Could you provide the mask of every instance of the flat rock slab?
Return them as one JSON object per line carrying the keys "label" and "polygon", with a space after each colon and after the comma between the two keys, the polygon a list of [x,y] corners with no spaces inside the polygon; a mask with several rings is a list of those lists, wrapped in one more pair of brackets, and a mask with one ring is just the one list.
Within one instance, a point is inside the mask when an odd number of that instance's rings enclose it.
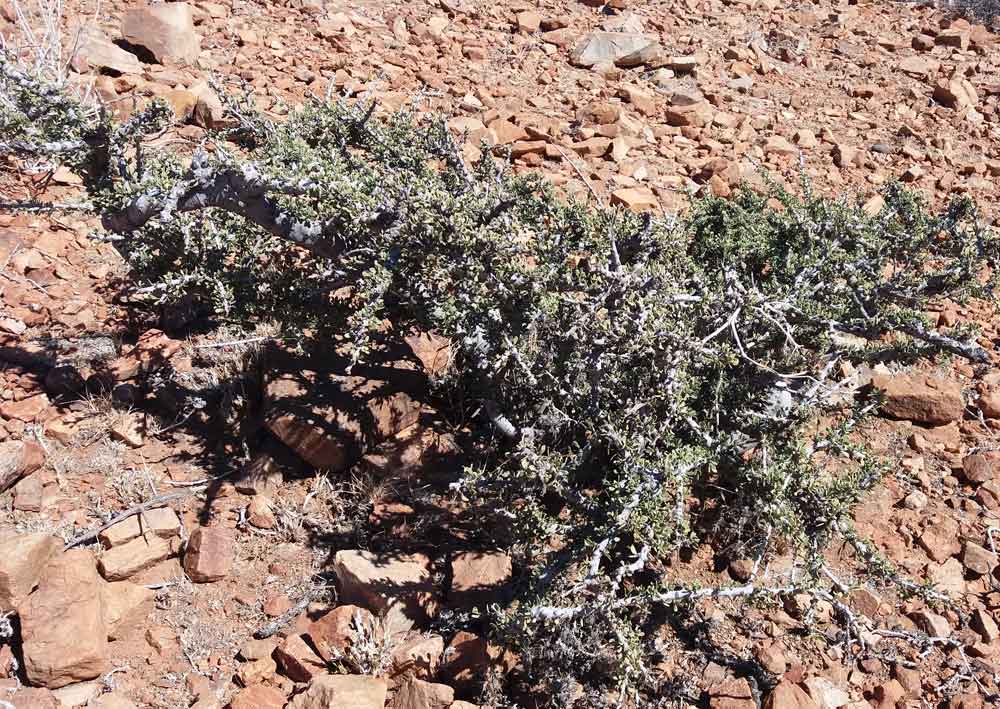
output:
{"label": "flat rock slab", "polygon": [[61,540],[51,535],[42,533],[14,535],[0,541],[0,611],[14,609],[28,595],[38,582],[44,569],[52,557],[61,551],[63,545]]}
{"label": "flat rock slab", "polygon": [[654,43],[657,39],[654,35],[634,33],[594,31],[588,34],[574,47],[570,55],[570,59],[573,64],[582,67],[590,67],[604,63],[613,63],[622,58],[637,52]]}
{"label": "flat rock slab", "polygon": [[110,669],[107,654],[107,628],[105,623],[101,589],[103,582],[97,572],[93,556],[88,550],[77,549],[59,555],[45,567],[38,588],[19,606],[22,634],[25,670],[29,681],[34,685],[55,689],[77,682],[94,679]]}
{"label": "flat rock slab", "polygon": [[376,614],[383,614],[394,630],[405,631],[415,623],[425,622],[436,610],[437,594],[430,574],[430,560],[424,554],[400,555],[380,555],[364,550],[344,550],[336,553],[333,569],[338,579],[341,600],[366,608]]}
{"label": "flat rock slab", "polygon": [[426,386],[426,377],[417,370],[418,364],[407,362],[356,368],[352,374],[303,368],[303,363],[282,352],[274,357],[277,365],[266,387],[266,427],[280,440],[313,467],[338,472],[346,470],[375,445],[418,421],[422,404],[413,395]]}
{"label": "flat rock slab", "polygon": [[289,709],[329,709],[333,707],[341,707],[355,709],[383,709],[388,689],[386,681],[382,679],[363,675],[322,675],[312,681],[306,691],[296,697],[287,705]]}

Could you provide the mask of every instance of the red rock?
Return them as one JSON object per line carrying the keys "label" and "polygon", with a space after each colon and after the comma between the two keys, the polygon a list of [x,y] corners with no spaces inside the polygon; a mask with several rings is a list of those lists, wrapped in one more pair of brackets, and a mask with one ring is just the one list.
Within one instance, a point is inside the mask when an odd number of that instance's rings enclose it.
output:
{"label": "red rock", "polygon": [[108,69],[121,74],[142,74],[143,66],[135,55],[116,45],[99,29],[95,27],[89,27],[80,33],[79,49],[75,58],[83,62],[86,66],[77,65],[76,69],[84,69],[78,73],[84,73],[90,68]]}
{"label": "red rock", "polygon": [[21,421],[25,423],[34,423],[49,406],[49,400],[46,394],[40,393],[17,401],[12,400],[0,402],[0,418]]}
{"label": "red rock", "polygon": [[418,679],[411,678],[402,684],[393,700],[392,709],[449,709],[454,701],[454,691],[449,685],[426,682]]}
{"label": "red rock", "polygon": [[580,122],[592,124],[603,125],[611,124],[617,121],[621,115],[621,106],[607,101],[592,101],[577,112],[577,118]]}
{"label": "red rock", "polygon": [[177,555],[180,550],[179,540],[168,540],[152,535],[136,538],[124,544],[105,551],[100,558],[98,566],[102,576],[109,581],[123,581],[167,559]]}
{"label": "red rock", "polygon": [[[294,450],[303,460],[317,468],[338,471],[344,470],[364,454],[371,443],[383,440],[417,422],[421,406],[410,395],[387,382],[369,378],[328,373],[319,375],[315,372],[301,370],[293,373],[280,374],[267,385],[268,416],[265,424],[281,441]],[[307,388],[304,382],[315,382],[315,386]]]}
{"label": "red rock", "polygon": [[197,527],[190,536],[184,558],[184,568],[191,580],[197,583],[214,582],[226,577],[230,572],[234,558],[234,540],[230,530],[217,527]]}
{"label": "red rock", "polygon": [[820,709],[814,701],[800,686],[787,681],[782,681],[770,692],[764,703],[764,709]]}
{"label": "red rock", "polygon": [[20,480],[36,471],[44,465],[45,459],[44,449],[36,443],[29,441],[5,441],[0,443],[0,493],[4,492]]}
{"label": "red rock", "polygon": [[936,637],[946,638],[950,636],[952,631],[947,619],[940,615],[928,610],[921,610],[911,614],[911,617],[920,629],[929,636]]}
{"label": "red rock", "polygon": [[103,584],[100,586],[104,620],[109,640],[115,640],[121,638],[142,627],[146,620],[154,611],[155,591],[127,581]]}
{"label": "red rock", "polygon": [[61,551],[63,545],[59,538],[45,533],[32,533],[34,534],[6,535],[0,542],[0,611],[15,609],[38,583],[44,570],[52,558]]}
{"label": "red rock", "polygon": [[236,678],[241,686],[248,687],[257,685],[273,677],[277,669],[277,665],[274,659],[270,657],[263,657],[240,665],[236,674]]}
{"label": "red rock", "polygon": [[1000,418],[1000,389],[991,389],[981,396],[977,403],[986,418]]}
{"label": "red rock", "polygon": [[21,687],[11,694],[3,693],[2,698],[17,709],[23,708],[28,709],[65,709],[65,705],[60,702],[51,690],[43,688]]}
{"label": "red rock", "polygon": [[964,545],[962,562],[966,570],[976,575],[989,575],[998,564],[998,558],[996,554],[970,541],[966,541]]}
{"label": "red rock", "polygon": [[132,516],[101,532],[98,537],[105,548],[113,548],[129,542],[144,535],[150,537],[155,536],[164,539],[169,539],[179,535],[181,530],[180,520],[173,509],[165,507],[145,511],[137,515]]}
{"label": "red rock", "polygon": [[966,78],[952,78],[951,80],[939,82],[934,86],[933,99],[945,106],[957,109],[975,107],[979,101],[977,93],[972,84]]}
{"label": "red rock", "polygon": [[634,212],[644,212],[655,211],[659,209],[659,202],[652,190],[646,187],[634,187],[630,188],[622,188],[617,190],[612,193],[610,201],[612,205],[620,205]]}
{"label": "red rock", "polygon": [[472,633],[460,630],[448,644],[443,655],[444,659],[440,672],[441,678],[463,693],[473,692],[478,689],[488,668],[499,663],[501,654],[498,648],[493,647],[486,639]]}
{"label": "red rock", "polygon": [[430,574],[430,560],[422,554],[385,556],[362,550],[344,551],[337,552],[334,563],[334,571],[338,579],[341,597],[344,602],[361,606],[379,614],[384,614],[395,630],[405,630],[415,622],[424,622],[436,609],[436,592]]}
{"label": "red rock", "polygon": [[[151,329],[144,332],[138,339],[136,345],[125,354],[112,362],[107,369],[107,375],[114,383],[127,381],[140,375],[151,373],[163,367],[180,349],[184,345],[181,341],[170,338],[160,330]],[[184,3],[171,3],[172,6]]]}
{"label": "red rock", "polygon": [[275,594],[266,599],[262,606],[262,610],[266,616],[273,618],[280,616],[290,609],[292,605],[290,600],[286,594]]}
{"label": "red rock", "polygon": [[488,124],[489,132],[494,136],[496,145],[505,145],[528,139],[529,135],[524,129],[504,119],[496,119]]}
{"label": "red rock", "polygon": [[175,63],[190,64],[196,60],[200,52],[200,39],[195,31],[191,6],[184,2],[174,2],[154,5],[148,5],[127,11],[122,19],[122,35],[127,42],[146,48],[160,64]]}
{"label": "red rock", "polygon": [[375,627],[375,619],[371,612],[361,607],[349,604],[339,606],[311,623],[306,633],[322,659],[328,662],[333,662],[347,652],[357,639],[359,634]]}
{"label": "red rock", "polygon": [[328,675],[316,676],[305,691],[297,696],[288,704],[287,709],[329,709],[333,707],[341,707],[355,709],[384,709],[388,687],[384,680],[373,677],[358,675]]}
{"label": "red rock", "polygon": [[875,687],[873,692],[876,709],[896,709],[897,703],[905,698],[905,691],[901,684],[896,680],[891,680]]}
{"label": "red rock", "polygon": [[714,685],[708,689],[710,709],[757,709],[749,684],[745,678],[736,678]]}
{"label": "red rock", "polygon": [[883,411],[892,417],[926,424],[939,425],[963,419],[964,403],[960,384],[945,380],[917,374],[904,374],[892,376],[877,373],[873,378],[871,385],[885,397]]}
{"label": "red rock", "polygon": [[533,34],[539,30],[541,23],[541,17],[538,13],[531,11],[522,11],[516,15],[516,23],[518,28],[522,33],[529,34]]}
{"label": "red rock", "polygon": [[284,674],[295,682],[309,683],[314,677],[327,673],[327,665],[317,654],[306,640],[306,634],[296,634],[290,636],[279,646],[274,651],[274,658]]}
{"label": "red rock", "polygon": [[255,684],[241,690],[234,696],[229,705],[229,709],[281,709],[285,706],[286,698],[282,692],[275,688],[261,684]]}
{"label": "red rock", "polygon": [[38,588],[18,607],[21,623],[25,671],[32,684],[52,689],[65,686],[74,682],[93,679],[110,669],[107,656],[107,635],[100,586],[102,582],[96,571],[93,555],[87,550],[71,550],[53,559],[44,569]]}
{"label": "red rock", "polygon": [[971,484],[979,485],[993,481],[1000,481],[1000,454],[993,451],[978,453],[964,457],[962,464],[962,471],[964,479]]}
{"label": "red rock", "polygon": [[1000,637],[1000,631],[993,615],[989,612],[982,609],[978,609],[974,611],[970,620],[970,627],[982,637],[984,643],[992,643]]}
{"label": "red rock", "polygon": [[452,561],[452,582],[449,599],[453,604],[470,606],[477,605],[482,606],[499,600],[505,585],[511,580],[512,568],[511,560],[508,555],[500,552],[465,552],[456,556]]}
{"label": "red rock", "polygon": [[433,680],[437,675],[439,665],[444,652],[444,639],[438,635],[426,635],[419,633],[410,633],[399,643],[393,649],[391,675],[395,678],[411,676],[426,680]]}

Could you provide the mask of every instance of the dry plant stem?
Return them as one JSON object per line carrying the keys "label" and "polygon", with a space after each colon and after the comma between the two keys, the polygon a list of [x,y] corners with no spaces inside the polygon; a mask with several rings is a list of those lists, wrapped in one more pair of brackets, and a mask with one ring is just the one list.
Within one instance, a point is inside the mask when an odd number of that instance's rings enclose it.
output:
{"label": "dry plant stem", "polygon": [[[187,490],[163,494],[132,507],[112,517],[109,521],[70,540],[64,547],[64,551],[97,538],[100,533],[116,524],[137,514],[163,506],[165,503],[184,498],[193,494],[196,491],[192,488]],[[202,484],[208,485],[208,481]]]}

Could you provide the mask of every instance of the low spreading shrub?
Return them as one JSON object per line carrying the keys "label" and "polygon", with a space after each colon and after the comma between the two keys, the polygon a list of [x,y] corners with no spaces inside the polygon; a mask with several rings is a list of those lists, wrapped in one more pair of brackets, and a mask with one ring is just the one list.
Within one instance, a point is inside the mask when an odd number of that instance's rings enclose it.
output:
{"label": "low spreading shrub", "polygon": [[[468,167],[443,122],[404,113],[383,117],[369,100],[311,100],[279,123],[230,100],[231,129],[209,134],[191,156],[149,147],[144,141],[170,120],[166,107],[155,102],[119,125],[4,61],[0,121],[8,152],[66,161],[86,176],[89,200],[130,267],[133,299],[151,308],[180,303],[199,317],[241,322],[276,321],[289,333],[307,333],[316,347],[347,349],[362,363],[387,320],[395,331],[434,330],[455,343],[455,364],[436,385],[457,416],[476,421],[481,436],[468,449],[469,464],[452,493],[511,522],[511,545],[523,574],[515,601],[492,612],[495,633],[521,652],[528,670],[563,692],[574,677],[590,690],[614,685],[633,694],[651,691],[646,661],[652,650],[646,624],[656,608],[710,595],[745,595],[764,590],[757,585],[702,590],[668,584],[667,563],[675,553],[713,534],[732,555],[764,560],[780,546],[803,558],[807,572],[796,585],[822,584],[823,547],[849,530],[850,510],[879,479],[881,465],[851,440],[850,431],[871,407],[853,403],[837,382],[838,365],[864,341],[876,348],[917,346],[983,360],[986,354],[962,333],[939,333],[924,316],[929,301],[989,295],[997,238],[981,228],[967,198],[933,215],[917,195],[894,184],[885,187],[881,211],[868,215],[853,199],[822,199],[804,185],[798,197],[772,185],[764,195],[744,188],[731,199],[700,197],[684,216],[637,214],[564,201],[538,174],[515,174],[499,150]],[[821,414],[836,425],[816,427]]]}

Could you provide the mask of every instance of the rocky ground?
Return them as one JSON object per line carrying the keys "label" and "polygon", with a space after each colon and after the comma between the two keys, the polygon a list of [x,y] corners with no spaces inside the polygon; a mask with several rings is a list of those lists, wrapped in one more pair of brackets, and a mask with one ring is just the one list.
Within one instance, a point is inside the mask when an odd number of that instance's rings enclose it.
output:
{"label": "rocky ground", "polygon": [[[0,707],[154,707],[471,709],[491,673],[516,673],[518,660],[486,639],[477,611],[518,583],[501,529],[448,494],[463,426],[438,414],[426,392],[426,375],[447,364],[448,344],[423,335],[374,374],[321,371],[269,343],[267,331],[178,335],[169,316],[139,315],[117,299],[124,266],[114,247],[88,238],[98,224],[79,216],[0,215]],[[455,132],[467,132],[466,156],[476,159],[481,143],[509,145],[517,169],[540,170],[569,194],[641,210],[679,211],[696,189],[725,195],[739,183],[769,177],[878,204],[877,188],[891,178],[906,181],[938,205],[954,192],[972,194],[993,223],[1000,167],[1000,50],[989,30],[914,4],[817,2],[784,6],[770,0],[655,2],[344,2],[313,0],[261,4],[223,1],[144,6],[137,3],[67,4],[65,36],[78,45],[71,73],[122,118],[152,96],[165,97],[177,120],[163,139],[184,150],[225,120],[209,81],[248,86],[259,108],[282,116],[311,94],[369,91],[386,107],[445,113]],[[871,447],[899,464],[855,515],[864,544],[829,551],[849,604],[795,597],[783,606],[709,599],[697,604],[690,625],[663,631],[657,677],[674,701],[717,709],[986,707],[1000,692],[1000,575],[996,545],[1000,531],[1000,357],[975,369],[957,360],[903,374],[901,364],[841,373],[853,385],[872,384],[887,393],[886,415],[861,432]],[[793,558],[757,565],[734,550],[707,543],[671,567],[671,581],[714,586],[783,578]],[[48,175],[9,158],[0,183],[5,196],[76,199],[81,180],[64,169]],[[917,584],[929,582],[951,603],[937,604],[859,582],[859,566],[873,567],[878,554]],[[991,308],[942,303],[937,320],[981,324],[981,343],[993,353],[999,334]],[[0,33],[16,36],[19,17],[11,4],[0,6]],[[527,693],[524,706],[561,706],[543,692]]]}

